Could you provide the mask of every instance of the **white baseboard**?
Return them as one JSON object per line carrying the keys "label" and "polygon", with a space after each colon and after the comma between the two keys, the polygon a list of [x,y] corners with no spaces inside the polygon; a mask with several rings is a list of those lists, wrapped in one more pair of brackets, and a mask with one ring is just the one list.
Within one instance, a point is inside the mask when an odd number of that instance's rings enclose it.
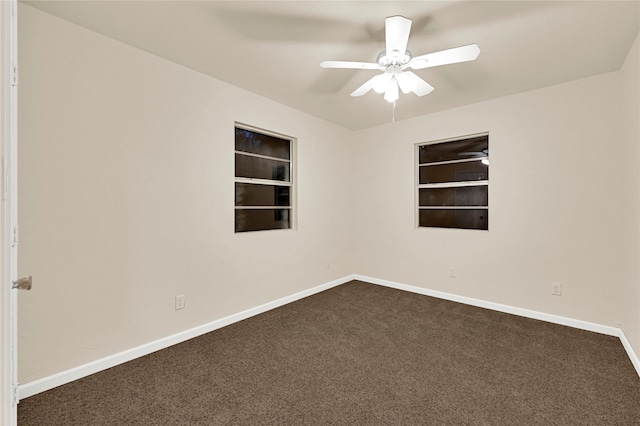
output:
{"label": "white baseboard", "polygon": [[619,328],[574,319],[515,307],[457,295],[423,288],[380,279],[354,274],[353,279],[397,289],[434,297],[492,310],[544,321],[602,334],[619,337],[623,346],[627,353],[638,375],[640,376],[640,361],[638,357],[623,331]]}
{"label": "white baseboard", "polygon": [[622,344],[639,376],[640,376],[640,360],[638,356],[633,349],[624,332],[620,329],[618,338],[619,337]]}
{"label": "white baseboard", "polygon": [[298,300],[337,286],[353,280],[357,280],[415,293],[521,316],[613,336],[619,337],[636,371],[640,376],[640,360],[621,329],[564,317],[524,309],[423,288],[360,275],[353,274],[280,299],[211,322],[92,362],[19,386],[19,398],[23,399],[104,370],[207,333]]}
{"label": "white baseboard", "polygon": [[211,322],[116,354],[31,382],[18,386],[19,399],[23,399],[104,370],[199,336],[215,330],[276,308],[326,290],[348,282],[354,279],[351,275],[294,294]]}

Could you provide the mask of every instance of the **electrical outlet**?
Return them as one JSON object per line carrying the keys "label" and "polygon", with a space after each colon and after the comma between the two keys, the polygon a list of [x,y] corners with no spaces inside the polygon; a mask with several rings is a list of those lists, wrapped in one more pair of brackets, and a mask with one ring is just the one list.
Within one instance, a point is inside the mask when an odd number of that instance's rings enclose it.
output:
{"label": "electrical outlet", "polygon": [[177,295],[175,298],[175,310],[185,309],[185,296],[183,295]]}
{"label": "electrical outlet", "polygon": [[562,284],[558,283],[552,283],[551,294],[557,296],[561,296],[562,294]]}
{"label": "electrical outlet", "polygon": [[449,277],[452,278],[456,278],[456,269],[454,267],[450,267],[449,270]]}

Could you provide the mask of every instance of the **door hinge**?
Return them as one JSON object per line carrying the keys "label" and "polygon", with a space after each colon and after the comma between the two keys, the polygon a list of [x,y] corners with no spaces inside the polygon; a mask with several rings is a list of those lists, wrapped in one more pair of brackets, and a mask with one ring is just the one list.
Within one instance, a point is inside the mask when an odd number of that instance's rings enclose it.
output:
{"label": "door hinge", "polygon": [[13,386],[12,399],[12,403],[15,407],[19,402],[19,387],[16,385]]}
{"label": "door hinge", "polygon": [[32,286],[32,276],[27,276],[29,277],[23,277],[19,279],[12,282],[12,289],[25,290],[31,290]]}
{"label": "door hinge", "polygon": [[13,64],[12,63],[11,76],[11,82],[12,86],[18,86],[18,69],[17,65]]}
{"label": "door hinge", "polygon": [[2,158],[2,198],[3,202],[6,198],[6,195],[8,191],[7,185],[8,181],[6,177],[5,170],[5,160],[3,156]]}
{"label": "door hinge", "polygon": [[15,224],[12,228],[12,247],[16,247],[17,246],[19,241],[18,226],[16,225]]}

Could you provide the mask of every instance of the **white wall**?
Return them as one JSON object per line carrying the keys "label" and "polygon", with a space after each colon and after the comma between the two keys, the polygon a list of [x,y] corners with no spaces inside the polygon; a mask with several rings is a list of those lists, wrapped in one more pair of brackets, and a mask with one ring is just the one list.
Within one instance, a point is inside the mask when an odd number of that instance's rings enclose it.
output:
{"label": "white wall", "polygon": [[[438,113],[391,125],[387,125],[359,132],[355,147],[356,211],[356,240],[360,244],[354,268],[358,274],[611,326],[621,322],[636,350],[640,349],[638,332],[638,138],[625,137],[621,100],[624,85],[619,71],[582,80]],[[489,231],[415,228],[414,195],[414,144],[486,131],[490,132]],[[551,295],[551,282],[560,282],[563,286],[562,297]],[[449,266],[457,269],[457,279],[449,278]]]}
{"label": "white wall", "polygon": [[[636,242],[635,261],[636,268],[640,268],[640,255],[637,248],[640,244],[640,117],[640,35],[638,35],[631,49],[621,70],[622,84],[622,111],[625,122],[623,127],[624,137],[630,147],[629,154],[629,162],[634,165],[628,169],[628,179],[636,183],[635,191],[629,194],[629,210],[636,218],[635,223],[629,224],[629,233],[635,236]],[[629,295],[629,302],[636,317],[629,323],[624,325],[625,332],[633,342],[636,354],[640,354],[640,272],[636,271],[635,279],[631,280],[627,283],[627,291]]]}
{"label": "white wall", "polygon": [[[34,290],[20,296],[20,383],[26,383],[351,274],[350,192],[342,184],[348,180],[350,132],[317,119],[135,49],[21,4],[19,13],[21,78],[20,97],[20,271],[34,276]],[[298,138],[298,230],[234,234],[234,124],[235,120]],[[186,309],[174,311],[174,295],[186,295]],[[326,268],[327,258],[332,260],[331,270]]]}
{"label": "white wall", "polygon": [[[20,298],[20,383],[26,383],[353,273],[607,325],[621,324],[638,353],[640,349],[640,214],[640,192],[638,124],[638,41],[621,71],[353,133],[101,36],[21,4],[20,174],[21,273],[34,275],[34,290]],[[414,143],[486,131],[491,132],[490,232],[414,228]],[[234,235],[233,228],[233,120],[298,137],[298,230]],[[186,294],[187,309],[176,312],[172,303],[176,294]],[[563,297],[550,296],[552,281],[563,283]],[[450,265],[458,269],[457,279],[447,278]]]}

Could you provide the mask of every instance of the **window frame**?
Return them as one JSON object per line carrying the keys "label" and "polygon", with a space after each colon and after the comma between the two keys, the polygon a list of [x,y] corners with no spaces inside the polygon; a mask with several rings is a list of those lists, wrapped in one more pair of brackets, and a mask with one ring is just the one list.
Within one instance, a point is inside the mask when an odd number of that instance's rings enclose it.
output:
{"label": "window frame", "polygon": [[[461,141],[474,138],[487,137],[487,148],[489,143],[489,131],[467,135],[416,143],[414,147],[414,163],[415,167],[414,171],[415,175],[414,180],[414,224],[416,229],[447,229],[489,232],[489,223],[487,219],[487,229],[452,227],[420,226],[420,210],[486,210],[488,215],[490,209],[489,184],[489,174],[485,180],[463,181],[451,181],[436,183],[420,184],[420,167],[476,161],[480,161],[485,158],[489,161],[490,157],[489,151],[486,157],[478,157],[427,163],[420,163],[420,148],[424,146]],[[475,186],[487,186],[487,201],[486,206],[420,206],[420,189],[457,188]],[[487,163],[487,172],[490,166]]]}
{"label": "window frame", "polygon": [[[234,122],[234,187],[234,234],[251,234],[256,232],[273,231],[285,231],[297,229],[297,156],[297,138],[287,135],[258,127],[239,122]],[[236,183],[252,185],[280,186],[289,188],[289,206],[236,206]],[[239,129],[274,137],[280,139],[289,141],[289,159],[275,157],[237,150],[235,134],[237,128]],[[242,155],[250,157],[285,162],[289,162],[289,181],[257,178],[240,177],[236,175],[235,169],[236,159],[236,155]],[[236,230],[236,210],[289,210],[289,228],[270,228],[241,231]]]}

